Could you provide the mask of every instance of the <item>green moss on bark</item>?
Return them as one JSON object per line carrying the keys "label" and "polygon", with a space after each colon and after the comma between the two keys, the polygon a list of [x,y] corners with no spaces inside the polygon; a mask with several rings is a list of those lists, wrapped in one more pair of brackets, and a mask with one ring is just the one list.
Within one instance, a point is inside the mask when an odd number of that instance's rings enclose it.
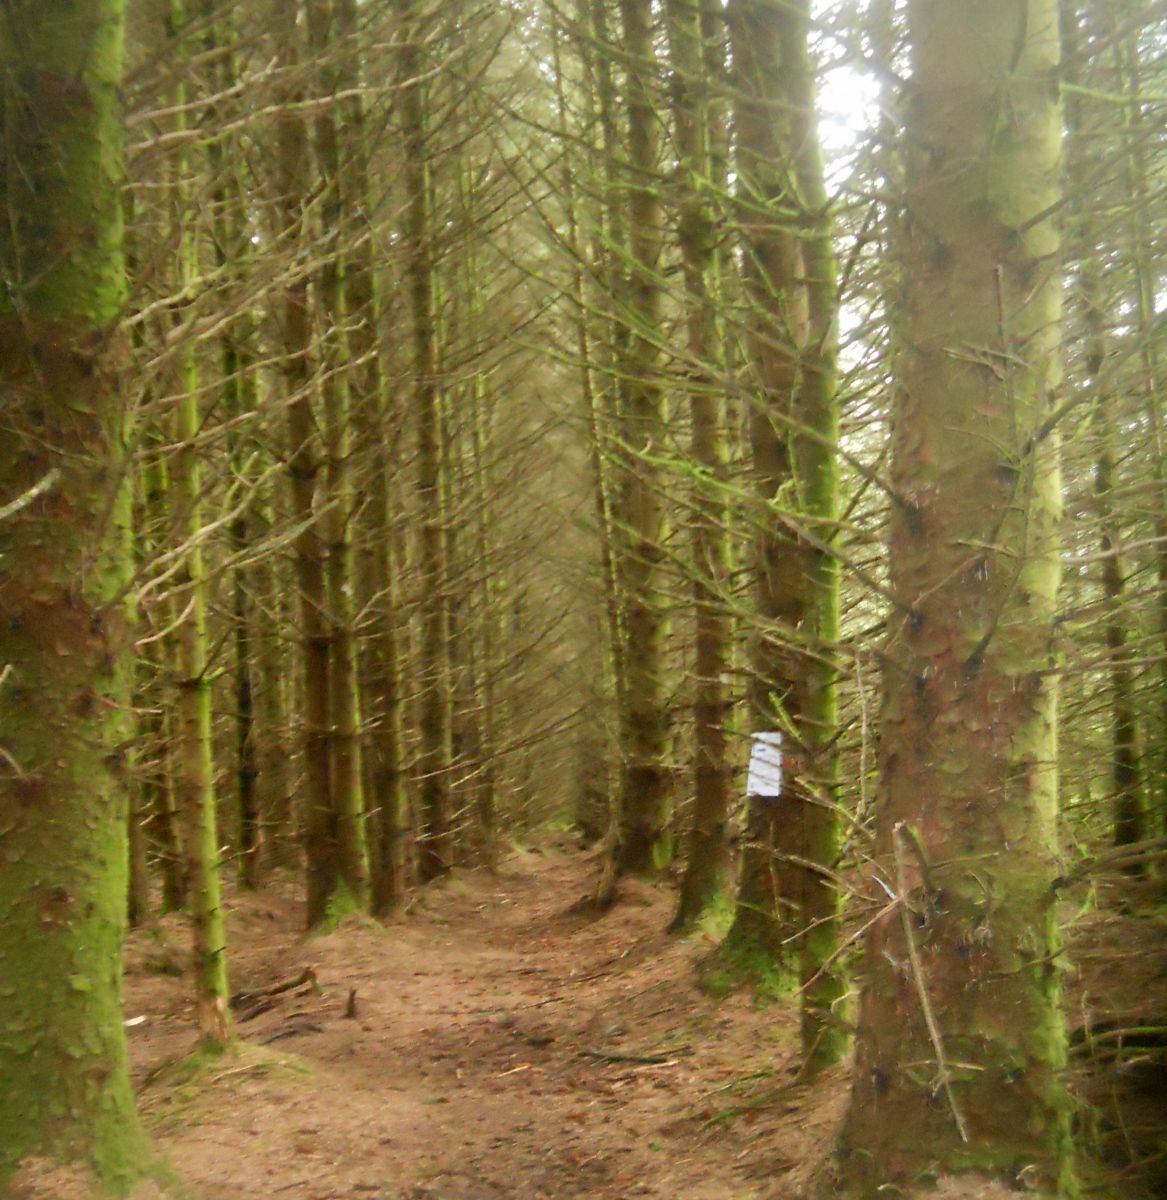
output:
{"label": "green moss on bark", "polygon": [[119,202],[120,158],[116,95],[121,63],[122,6],[112,0],[79,0],[68,6],[9,4],[0,23],[0,117],[6,162],[21,165],[2,176],[6,219],[0,226],[0,385],[4,398],[0,461],[0,500],[7,504],[37,487],[37,494],[0,524],[0,661],[6,664],[0,698],[0,988],[0,1185],[28,1160],[83,1164],[113,1191],[126,1191],[147,1168],[147,1145],[133,1111],[120,1006],[120,947],[125,911],[126,867],[127,612],[129,497],[124,484],[124,408],[117,377],[120,348],[114,327],[124,296]]}
{"label": "green moss on bark", "polygon": [[875,871],[900,902],[871,926],[864,963],[853,1096],[841,1137],[841,1167],[850,1195],[869,1197],[917,1184],[931,1172],[981,1172],[1012,1186],[1063,1196],[1073,1191],[1053,908],[1057,847],[1055,633],[1059,478],[1056,440],[1042,434],[1059,380],[1060,289],[1057,233],[1048,215],[1057,209],[1061,120],[1057,102],[1058,22],[1054,0],[983,7],[954,0],[915,0],[908,6],[914,65],[908,127],[908,193],[902,231],[893,484],[901,500],[892,519],[890,559],[894,598],[881,719],[881,772]]}

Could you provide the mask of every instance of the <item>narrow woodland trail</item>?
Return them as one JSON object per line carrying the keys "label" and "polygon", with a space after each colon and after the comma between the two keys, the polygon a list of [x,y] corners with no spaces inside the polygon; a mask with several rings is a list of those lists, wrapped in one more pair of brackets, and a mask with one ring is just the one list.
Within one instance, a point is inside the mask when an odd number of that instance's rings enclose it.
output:
{"label": "narrow woodland trail", "polygon": [[[255,1003],[265,1011],[239,1023],[240,1055],[195,1066],[187,1058],[194,1027],[181,980],[168,973],[182,960],[186,933],[176,917],[133,935],[127,952],[126,1013],[146,1020],[129,1028],[141,1105],[159,1146],[208,1200],[274,1196],[291,1200],[500,1200],[515,1197],[667,1197],[671,1200],[766,1200],[796,1196],[825,1156],[843,1092],[842,1077],[816,1087],[812,1108],[793,1074],[794,1026],[784,1005],[759,1009],[747,995],[714,1000],[697,987],[696,964],[710,947],[702,937],[679,941],[664,936],[672,892],[629,884],[621,904],[603,917],[574,915],[572,905],[586,891],[592,867],[564,844],[511,856],[497,872],[466,872],[425,892],[408,915],[386,927],[352,917],[330,934],[303,939],[291,887],[231,899],[232,987],[263,989],[313,967],[321,992],[301,988]],[[354,988],[356,1017],[344,1015]]]}

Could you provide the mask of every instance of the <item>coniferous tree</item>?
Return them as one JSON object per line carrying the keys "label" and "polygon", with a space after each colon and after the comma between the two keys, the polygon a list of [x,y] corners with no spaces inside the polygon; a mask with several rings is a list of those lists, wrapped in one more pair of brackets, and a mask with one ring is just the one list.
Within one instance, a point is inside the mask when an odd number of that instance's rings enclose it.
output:
{"label": "coniferous tree", "polygon": [[[364,906],[369,888],[361,777],[359,689],[353,582],[353,546],[354,504],[351,463],[349,340],[346,328],[346,206],[352,186],[352,163],[342,160],[340,125],[335,108],[325,103],[315,114],[312,131],[316,165],[322,177],[323,191],[320,204],[321,262],[314,288],[319,327],[321,420],[325,461],[320,517],[325,544],[325,618],[329,627],[329,743],[331,827],[337,871],[334,887],[345,902]],[[347,82],[354,91],[356,81],[347,65],[351,62],[351,40],[336,42],[339,29],[332,0],[307,0],[308,47],[313,56],[315,89],[320,101],[336,95]]]}
{"label": "coniferous tree", "polygon": [[619,476],[613,520],[621,529],[624,646],[623,653],[624,685],[620,712],[622,766],[615,857],[618,870],[647,875],[658,874],[672,858],[670,775],[666,763],[671,715],[666,683],[668,621],[663,590],[667,519],[660,478],[665,445],[664,399],[660,369],[661,271],[662,238],[658,174],[659,142],[656,91],[657,60],[653,36],[652,4],[647,0],[620,0],[628,121],[626,198],[627,258],[620,319],[625,323],[617,365],[621,390]]}
{"label": "coniferous tree", "polygon": [[327,617],[325,549],[315,507],[320,470],[320,448],[313,405],[311,319],[308,276],[301,266],[309,234],[305,208],[308,186],[308,134],[301,111],[305,91],[298,21],[299,5],[276,2],[274,17],[276,46],[282,71],[280,94],[282,106],[276,117],[274,235],[291,265],[283,277],[280,301],[280,349],[287,431],[287,461],[295,535],[295,574],[299,606],[299,630],[303,670],[302,739],[305,781],[303,829],[307,886],[306,922],[310,928],[323,920],[339,874],[331,777],[331,635]]}
{"label": "coniferous tree", "polygon": [[732,776],[727,725],[730,714],[729,671],[733,627],[727,600],[729,557],[726,492],[728,484],[724,394],[718,384],[718,333],[716,317],[716,236],[712,179],[713,108],[701,9],[691,0],[671,0],[666,9],[673,78],[675,140],[679,164],[677,233],[684,269],[686,320],[684,375],[689,396],[694,487],[692,534],[694,607],[694,726],[693,815],[684,875],[673,929],[685,929],[724,894],[728,879],[727,824]]}
{"label": "coniferous tree", "polygon": [[[212,728],[210,637],[208,626],[208,579],[204,541],[203,473],[199,440],[203,425],[197,346],[189,328],[179,327],[176,377],[178,394],[174,414],[174,454],[168,498],[172,506],[175,553],[180,557],[175,580],[180,618],[175,636],[178,697],[176,723],[175,804],[183,831],[187,907],[193,936],[193,974],[200,1032],[208,1044],[222,1046],[229,1038],[226,938],[222,909]],[[177,230],[179,289],[183,300],[190,302],[199,266],[198,226],[189,213],[189,160],[181,141],[171,186]],[[171,0],[166,16],[182,59],[186,53],[186,15],[180,0]],[[180,80],[174,95],[178,132],[185,132],[187,91]]]}
{"label": "coniferous tree", "polygon": [[119,377],[125,346],[116,329],[125,297],[120,197],[121,163],[118,98],[122,61],[122,8],[112,1],[82,0],[66,11],[36,3],[9,3],[0,14],[0,117],[7,168],[0,183],[6,216],[0,231],[0,389],[3,393],[0,445],[0,581],[2,682],[0,686],[0,809],[6,852],[0,876],[0,952],[5,974],[5,1019],[0,1041],[0,1191],[8,1191],[14,1170],[29,1159],[84,1163],[108,1187],[124,1192],[143,1171],[146,1148],[131,1097],[120,1003],[120,944],[125,918],[129,655],[130,493],[126,465],[126,393]]}
{"label": "coniferous tree", "polygon": [[1060,296],[1056,202],[1059,190],[1061,119],[1056,83],[1059,54],[1058,11],[1052,0],[975,9],[954,0],[918,0],[907,9],[912,61],[905,135],[907,184],[900,242],[890,572],[894,607],[888,619],[874,869],[894,898],[869,931],[863,970],[853,1091],[841,1138],[842,1172],[850,1194],[875,1197],[889,1186],[915,1187],[923,1174],[979,1172],[1058,1195],[1070,1187],[1068,1114],[1061,1075],[1066,1045],[1059,1011],[1054,920],[1057,788],[1056,696],[1052,665],[1059,563],[1057,521],[1060,504],[1056,422]]}
{"label": "coniferous tree", "polygon": [[449,792],[450,730],[446,592],[447,572],[443,534],[442,426],[436,338],[429,146],[423,48],[427,25],[413,0],[397,0],[396,9],[400,22],[397,58],[399,115],[407,211],[404,224],[412,333],[413,416],[417,437],[417,494],[420,524],[418,557],[422,582],[420,656],[421,711],[420,720],[420,806],[418,840],[418,869],[423,882],[447,873],[453,864],[452,827]]}

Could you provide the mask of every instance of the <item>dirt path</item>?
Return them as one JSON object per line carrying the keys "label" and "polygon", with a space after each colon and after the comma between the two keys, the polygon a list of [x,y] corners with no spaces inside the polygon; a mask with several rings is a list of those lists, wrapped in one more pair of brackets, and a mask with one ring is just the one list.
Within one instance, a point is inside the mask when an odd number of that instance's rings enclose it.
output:
{"label": "dirt path", "polygon": [[[659,1197],[674,1200],[772,1200],[795,1196],[827,1147],[837,1104],[818,1088],[813,1109],[803,1114],[791,1070],[794,1030],[782,1009],[757,1010],[744,995],[716,1001],[696,988],[695,962],[708,948],[701,938],[680,942],[664,937],[671,893],[633,885],[619,907],[600,919],[573,916],[570,905],[586,891],[589,866],[564,846],[512,856],[497,873],[470,872],[426,892],[410,914],[386,928],[351,918],[333,933],[304,940],[291,888],[231,902],[233,988],[263,988],[313,965],[322,992],[299,990],[273,998],[269,1009],[240,1024],[241,1055],[193,1069],[179,1059],[193,1041],[183,982],[164,973],[181,961],[185,934],[176,918],[133,936],[127,962],[127,1014],[147,1018],[129,1030],[143,1110],[170,1161],[211,1200],[274,1196],[283,1200],[501,1200],[575,1197]],[[344,1015],[351,989],[355,989],[356,1017]]]}

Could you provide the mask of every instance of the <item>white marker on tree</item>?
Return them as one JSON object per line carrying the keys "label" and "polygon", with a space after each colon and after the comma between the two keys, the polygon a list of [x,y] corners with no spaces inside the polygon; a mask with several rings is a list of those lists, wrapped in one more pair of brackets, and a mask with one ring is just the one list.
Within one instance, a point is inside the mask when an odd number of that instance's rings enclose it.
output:
{"label": "white marker on tree", "polygon": [[747,783],[747,795],[773,799],[777,799],[781,794],[782,762],[781,750],[782,734],[777,730],[752,734]]}

